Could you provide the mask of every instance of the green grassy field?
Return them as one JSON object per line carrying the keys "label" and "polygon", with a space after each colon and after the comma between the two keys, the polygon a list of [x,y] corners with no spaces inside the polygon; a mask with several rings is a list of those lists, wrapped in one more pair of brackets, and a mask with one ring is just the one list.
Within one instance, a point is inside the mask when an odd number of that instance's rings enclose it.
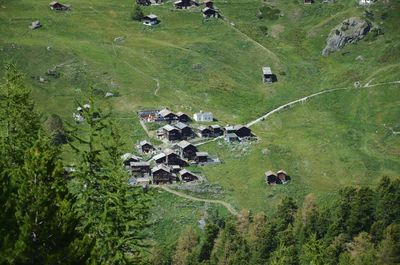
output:
{"label": "green grassy field", "polygon": [[[327,57],[320,56],[329,31],[343,20],[352,16],[363,16],[364,9],[357,6],[354,0],[339,0],[334,4],[317,3],[305,6],[301,1],[283,1],[271,0],[263,2],[254,0],[215,1],[226,20],[203,20],[199,9],[174,11],[171,1],[161,6],[145,7],[144,12],[157,14],[161,21],[160,25],[150,28],[130,19],[131,0],[116,1],[104,0],[88,1],[68,0],[74,11],[65,13],[51,11],[46,0],[0,0],[0,65],[13,59],[26,75],[27,84],[33,89],[33,97],[39,108],[46,115],[56,113],[71,122],[76,101],[84,101],[89,85],[94,87],[101,105],[111,107],[125,139],[128,152],[135,142],[146,137],[139,125],[135,112],[139,109],[165,106],[191,114],[199,110],[212,111],[221,125],[248,122],[280,105],[315,92],[336,87],[351,87],[356,80],[364,84],[373,79],[372,83],[400,80],[400,3],[396,1],[380,1],[371,8],[374,15],[373,22],[383,29],[384,35],[375,37],[370,34],[367,38]],[[398,176],[400,171],[400,137],[389,130],[399,131],[400,84],[356,90],[342,91],[313,98],[304,104],[274,115],[253,128],[260,140],[243,150],[216,143],[201,148],[219,156],[224,164],[201,168],[209,181],[226,189],[225,199],[237,207],[270,212],[284,195],[290,195],[301,201],[305,194],[314,193],[324,202],[334,199],[338,189],[346,185],[374,185],[382,175]],[[263,173],[268,169],[278,170],[284,168],[294,179],[287,186],[265,187]],[[262,85],[261,67],[268,64],[278,76],[278,82],[271,85]],[[34,31],[28,29],[28,23],[39,19],[44,27]],[[172,212],[158,231],[170,230],[168,222],[178,212]],[[57,66],[59,77],[46,76],[46,71]],[[118,45],[112,40],[120,36],[125,38],[124,44]],[[266,12],[262,20],[256,16],[260,8]],[[117,97],[103,98],[107,91],[115,93]],[[191,214],[188,209],[177,216],[184,218]],[[363,61],[354,60],[360,55],[364,57]],[[39,82],[39,76],[47,80],[43,83]],[[161,86],[156,95],[157,87],[156,79]],[[174,204],[170,197],[169,206]]]}

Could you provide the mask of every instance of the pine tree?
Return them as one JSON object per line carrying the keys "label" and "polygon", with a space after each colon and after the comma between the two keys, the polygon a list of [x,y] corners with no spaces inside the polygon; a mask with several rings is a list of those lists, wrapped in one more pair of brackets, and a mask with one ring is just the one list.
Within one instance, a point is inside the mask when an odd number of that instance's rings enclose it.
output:
{"label": "pine tree", "polygon": [[68,183],[59,157],[60,153],[58,149],[54,148],[46,138],[42,137],[36,143],[26,154],[23,166],[17,170],[13,172],[13,179],[17,188],[15,214],[18,227],[17,238],[13,252],[14,262],[18,264],[71,264],[80,260],[69,250],[70,245],[76,236],[75,228],[76,220],[70,215],[71,209],[71,199],[69,196],[67,185]]}
{"label": "pine tree", "polygon": [[175,252],[173,259],[173,264],[176,265],[193,265],[197,263],[197,248],[199,241],[199,239],[192,227],[189,226],[182,234],[178,240]]}
{"label": "pine tree", "polygon": [[302,252],[300,256],[301,264],[308,265],[325,265],[326,263],[325,252],[325,248],[323,244],[319,239],[318,241],[315,234],[313,234],[314,235],[311,235],[309,241],[304,244],[302,248]]}
{"label": "pine tree", "polygon": [[379,264],[391,265],[400,264],[400,224],[390,224],[385,230],[384,234],[384,238],[381,242],[379,246],[378,251]]}
{"label": "pine tree", "polygon": [[36,140],[40,125],[39,120],[39,116],[34,110],[34,105],[30,99],[30,90],[26,88],[23,82],[23,75],[19,72],[14,64],[7,64],[5,68],[4,84],[1,85],[0,118],[1,127],[0,140],[0,180],[2,189],[0,193],[0,204],[3,208],[0,212],[0,237],[3,241],[0,245],[0,264],[3,259],[13,258],[9,256],[14,245],[18,228],[14,213],[15,209],[15,200],[16,188],[13,184],[12,176],[14,170],[20,168],[24,162],[24,152],[31,147]]}
{"label": "pine tree", "polygon": [[148,206],[148,200],[145,194],[139,189],[129,188],[128,183],[128,176],[117,161],[118,154],[119,137],[111,126],[109,120],[110,114],[106,114],[97,108],[94,100],[93,89],[90,98],[90,108],[85,108],[83,113],[84,121],[75,131],[72,136],[78,144],[70,144],[76,151],[80,162],[74,175],[75,185],[75,194],[77,202],[74,206],[75,212],[79,219],[78,229],[84,236],[77,248],[82,247],[89,247],[89,257],[86,264],[126,264],[133,261],[137,262],[141,261],[144,238],[143,229],[147,226]]}
{"label": "pine tree", "polygon": [[351,260],[354,265],[375,265],[377,260],[376,255],[376,251],[372,242],[371,238],[369,234],[365,232],[361,232],[358,236],[354,237],[353,241],[349,244],[348,249],[348,250],[350,254]]}

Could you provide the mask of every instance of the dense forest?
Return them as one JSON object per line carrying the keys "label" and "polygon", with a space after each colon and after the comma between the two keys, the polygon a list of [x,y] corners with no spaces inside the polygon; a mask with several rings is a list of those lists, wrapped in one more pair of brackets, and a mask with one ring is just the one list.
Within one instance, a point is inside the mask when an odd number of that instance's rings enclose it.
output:
{"label": "dense forest", "polygon": [[[84,125],[78,126],[66,124],[56,115],[41,117],[30,98],[30,90],[24,86],[23,76],[13,64],[8,64],[1,90],[1,115],[2,129],[0,147],[1,204],[3,209],[0,214],[0,264],[222,264],[347,264],[400,264],[400,179],[383,178],[375,189],[363,187],[346,187],[341,190],[336,201],[325,207],[319,207],[313,195],[306,196],[303,205],[297,205],[293,199],[285,198],[278,207],[278,211],[272,216],[243,210],[238,218],[221,218],[216,212],[210,215],[203,230],[188,227],[178,240],[174,253],[165,253],[161,246],[153,245],[145,233],[151,204],[151,191],[147,193],[140,189],[129,187],[128,176],[122,168],[120,159],[122,142],[116,127],[110,118],[110,114],[96,107],[95,97],[89,91],[90,108],[84,110]],[[75,150],[78,163],[72,166],[63,164],[61,157],[64,144]]]}

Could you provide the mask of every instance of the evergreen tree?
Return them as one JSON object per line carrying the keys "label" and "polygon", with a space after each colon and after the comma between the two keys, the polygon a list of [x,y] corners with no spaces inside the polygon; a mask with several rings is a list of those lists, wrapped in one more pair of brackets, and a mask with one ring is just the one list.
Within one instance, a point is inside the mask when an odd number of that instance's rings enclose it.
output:
{"label": "evergreen tree", "polygon": [[75,128],[73,136],[80,145],[70,144],[76,150],[80,162],[74,175],[75,181],[75,188],[76,203],[73,208],[79,219],[79,231],[84,235],[78,247],[89,247],[89,257],[86,264],[126,264],[133,261],[138,262],[142,259],[143,239],[143,229],[147,226],[148,206],[148,199],[140,189],[128,187],[128,176],[117,161],[118,156],[117,147],[121,144],[115,130],[110,127],[109,116],[97,109],[92,93],[90,100],[90,108],[85,108],[83,113],[84,123]]}
{"label": "evergreen tree", "polygon": [[61,117],[55,114],[51,114],[47,119],[44,124],[44,128],[49,135],[52,139],[53,144],[57,145],[61,145],[67,143],[67,139],[63,123]]}
{"label": "evergreen tree", "polygon": [[197,263],[197,248],[199,241],[199,239],[192,227],[188,227],[182,234],[178,240],[175,252],[173,259],[173,264],[176,265],[193,265]]}
{"label": "evergreen tree", "polygon": [[312,233],[309,240],[304,244],[302,248],[302,252],[300,256],[301,264],[308,265],[325,265],[326,263],[325,252],[325,248],[323,244],[320,240],[317,240],[316,235]]}
{"label": "evergreen tree", "polygon": [[384,238],[381,242],[379,246],[378,251],[379,264],[391,265],[400,264],[400,224],[390,224],[385,230],[384,234]]}
{"label": "evergreen tree", "polygon": [[202,244],[200,249],[199,260],[200,262],[205,261],[210,259],[211,253],[214,246],[215,240],[217,237],[220,229],[219,228],[216,224],[210,222],[208,223],[207,223],[204,230],[205,236],[203,244]]}
{"label": "evergreen tree", "polygon": [[0,212],[0,238],[2,239],[0,245],[0,263],[4,260],[13,259],[11,255],[17,233],[17,221],[14,214],[15,208],[15,201],[16,187],[13,183],[12,176],[14,171],[22,166],[24,162],[24,154],[36,141],[40,125],[39,120],[39,116],[34,110],[34,105],[30,99],[30,90],[24,86],[23,75],[19,72],[14,64],[7,64],[5,68],[4,83],[1,87],[0,95],[2,99],[0,102],[0,123],[1,127],[0,138],[0,180],[1,184],[0,201],[2,208]]}
{"label": "evergreen tree", "polygon": [[348,249],[351,258],[352,264],[357,265],[375,265],[377,261],[376,255],[376,251],[372,242],[371,238],[369,234],[365,232],[361,232],[358,236],[354,237],[353,241],[348,245]]}
{"label": "evergreen tree", "polygon": [[67,182],[63,167],[59,158],[59,150],[50,145],[50,141],[42,137],[36,143],[30,150],[26,153],[23,166],[13,172],[13,179],[17,188],[15,214],[18,226],[17,237],[13,253],[14,259],[12,263],[23,264],[72,264],[75,262],[80,262],[79,258],[75,254],[70,252],[70,245],[77,235],[75,231],[76,220],[70,215],[71,209],[71,199],[68,192],[67,186]]}

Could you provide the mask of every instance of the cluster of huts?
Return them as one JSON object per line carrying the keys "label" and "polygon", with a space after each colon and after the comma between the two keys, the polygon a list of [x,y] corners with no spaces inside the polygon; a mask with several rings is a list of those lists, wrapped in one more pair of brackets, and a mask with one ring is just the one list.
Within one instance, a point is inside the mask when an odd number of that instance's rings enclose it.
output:
{"label": "cluster of huts", "polygon": [[[49,3],[49,5],[50,9],[56,11],[69,11],[71,10],[71,6],[69,5],[60,3],[56,1],[53,1]],[[39,20],[38,20],[30,23],[29,28],[33,30],[41,28],[43,26]]]}
{"label": "cluster of huts", "polygon": [[[220,17],[218,10],[214,7],[214,4],[212,0],[204,0],[203,3],[204,6],[202,10],[203,17],[208,18],[212,18],[212,17],[216,18]],[[178,0],[174,2],[174,5],[176,9],[187,9],[192,7],[196,7],[200,5],[199,3],[193,0]]]}
{"label": "cluster of huts", "polygon": [[279,170],[278,172],[269,171],[265,172],[265,182],[270,185],[285,184],[290,180],[290,176],[283,170]]}
{"label": "cluster of huts", "polygon": [[203,177],[184,168],[190,165],[200,165],[208,163],[210,158],[207,152],[199,152],[196,146],[186,141],[179,142],[170,149],[159,150],[148,141],[145,140],[140,142],[137,146],[138,151],[145,156],[149,157],[149,159],[145,159],[139,156],[129,153],[124,154],[121,158],[126,169],[130,171],[133,177],[130,182],[133,184],[138,184],[142,185],[147,184],[164,184],[173,183],[177,181],[188,182],[203,180]]}
{"label": "cluster of huts", "polygon": [[[219,12],[218,11],[214,6],[214,4],[212,0],[204,0],[203,5],[204,3],[204,7],[202,10],[202,14],[204,18],[219,18],[220,16]],[[191,0],[178,0],[174,2],[174,5],[176,9],[186,9],[194,7],[198,7],[200,5],[197,1]],[[151,14],[144,17],[143,17],[142,21],[144,25],[153,26],[159,24],[160,22],[159,18],[154,14]],[[137,0],[137,4],[144,5],[157,5],[161,3],[163,1],[159,0]]]}

